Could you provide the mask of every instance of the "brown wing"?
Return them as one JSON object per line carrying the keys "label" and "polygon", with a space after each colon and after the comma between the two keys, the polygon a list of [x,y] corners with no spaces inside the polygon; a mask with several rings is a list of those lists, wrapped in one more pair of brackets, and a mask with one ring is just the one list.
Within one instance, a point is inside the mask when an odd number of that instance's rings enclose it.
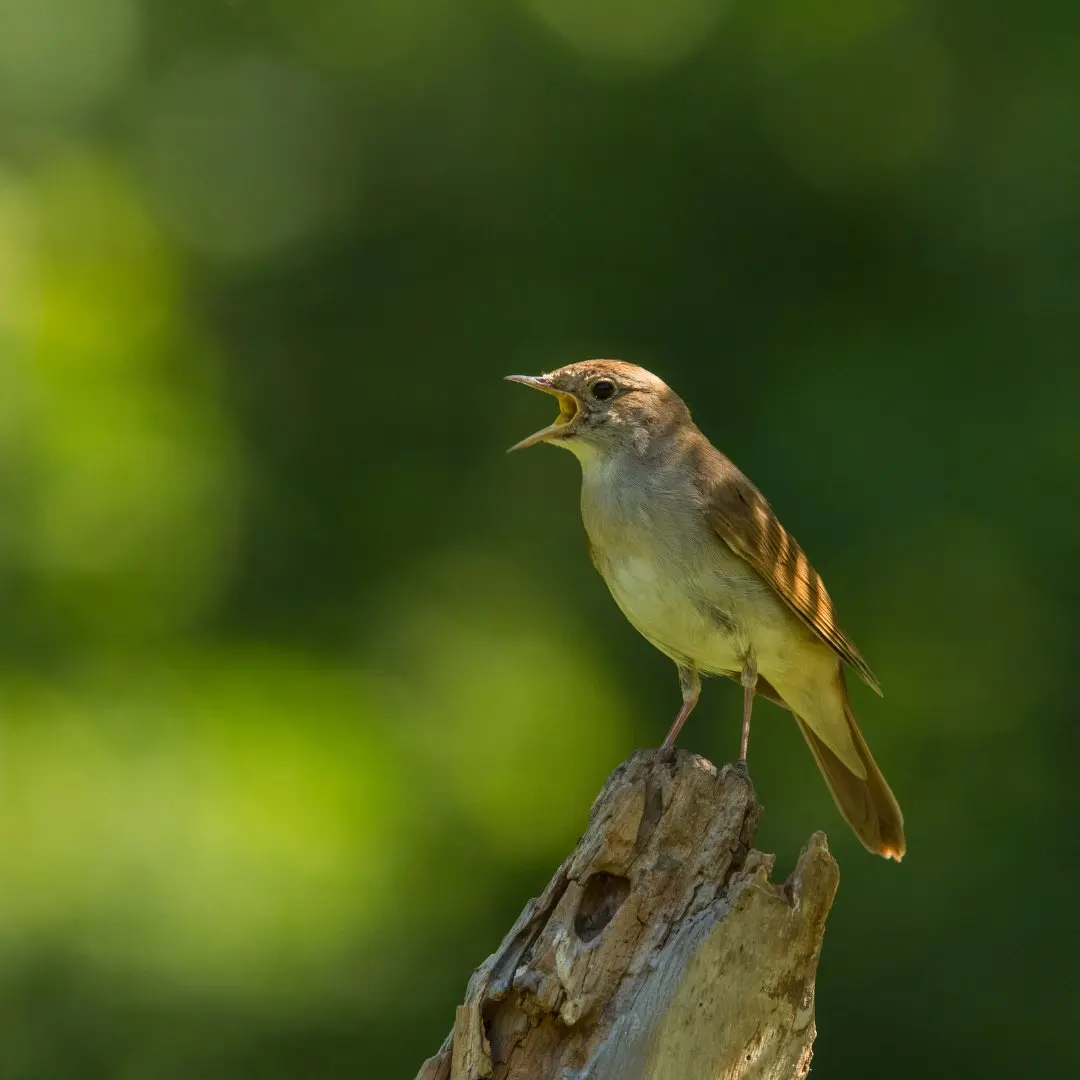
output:
{"label": "brown wing", "polygon": [[699,458],[699,478],[709,521],[718,534],[734,552],[749,563],[801,619],[880,695],[880,684],[859,652],[837,623],[833,605],[822,580],[796,541],[783,527],[764,497],[731,462],[710,446]]}

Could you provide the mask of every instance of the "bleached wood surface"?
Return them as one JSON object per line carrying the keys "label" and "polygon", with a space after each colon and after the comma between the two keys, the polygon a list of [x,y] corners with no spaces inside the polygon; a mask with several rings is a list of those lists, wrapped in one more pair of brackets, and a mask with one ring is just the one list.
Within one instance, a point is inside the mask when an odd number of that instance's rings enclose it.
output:
{"label": "bleached wood surface", "polygon": [[452,1030],[439,1053],[424,1063],[416,1080],[789,1080],[807,1075],[815,1033],[814,984],[825,923],[838,884],[838,870],[821,832],[812,835],[789,879],[781,885],[769,881],[774,858],[751,849],[760,808],[744,770],[728,765],[719,771],[707,760],[683,751],[639,751],[613,772],[594,804],[586,832],[539,898],[530,901],[496,952],[473,974]]}

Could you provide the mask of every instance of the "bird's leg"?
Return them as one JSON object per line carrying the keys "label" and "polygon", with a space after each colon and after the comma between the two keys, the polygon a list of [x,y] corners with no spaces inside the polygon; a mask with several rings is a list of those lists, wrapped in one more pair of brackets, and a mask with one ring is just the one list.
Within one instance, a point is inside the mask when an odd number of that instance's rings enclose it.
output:
{"label": "bird's leg", "polygon": [[661,747],[667,749],[673,747],[679,731],[697,704],[700,694],[700,681],[697,671],[693,668],[687,666],[679,665],[678,669],[683,703]]}
{"label": "bird's leg", "polygon": [[744,701],[743,720],[739,760],[745,764],[747,758],[752,706],[757,684],[758,674],[755,657],[752,650],[745,656],[740,680],[744,690]]}

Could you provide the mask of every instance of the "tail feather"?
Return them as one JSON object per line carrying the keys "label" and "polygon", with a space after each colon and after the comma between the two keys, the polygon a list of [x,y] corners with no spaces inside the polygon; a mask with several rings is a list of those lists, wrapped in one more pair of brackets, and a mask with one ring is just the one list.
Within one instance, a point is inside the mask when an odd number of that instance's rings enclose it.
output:
{"label": "tail feather", "polygon": [[851,709],[842,672],[840,681],[844,711],[853,743],[865,767],[866,779],[858,778],[815,733],[803,717],[795,716],[800,729],[842,814],[866,848],[885,857],[900,861],[906,852],[902,812],[892,792],[875,762],[859,729]]}

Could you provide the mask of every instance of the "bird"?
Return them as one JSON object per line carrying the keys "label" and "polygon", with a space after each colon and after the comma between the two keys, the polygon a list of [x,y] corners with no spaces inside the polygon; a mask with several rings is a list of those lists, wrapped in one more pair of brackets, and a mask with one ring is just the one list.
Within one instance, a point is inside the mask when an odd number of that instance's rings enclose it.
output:
{"label": "bird", "polygon": [[594,359],[567,365],[541,376],[509,375],[507,379],[555,396],[560,410],[554,422],[510,447],[509,452],[544,443],[570,450],[582,466],[581,511],[591,559],[628,622],[677,665],[682,703],[662,746],[670,749],[699,700],[702,676],[729,676],[744,687],[740,761],[746,763],[753,701],[759,693],[791,712],[842,815],[868,850],[899,862],[907,851],[902,812],[855,722],[845,677],[847,665],[880,695],[880,683],[840,625],[822,579],[757,488],[696,426],[684,401],[661,378],[638,366],[618,360]]}

